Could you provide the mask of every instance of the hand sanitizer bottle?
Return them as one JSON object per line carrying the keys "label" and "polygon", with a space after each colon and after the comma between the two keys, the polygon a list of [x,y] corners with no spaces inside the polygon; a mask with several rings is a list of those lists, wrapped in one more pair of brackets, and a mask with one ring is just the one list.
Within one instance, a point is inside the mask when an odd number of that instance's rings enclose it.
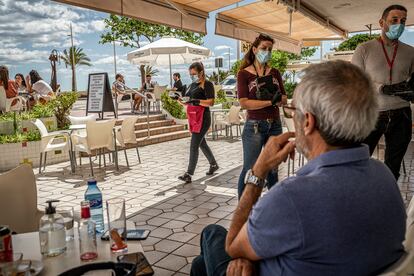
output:
{"label": "hand sanitizer bottle", "polygon": [[45,210],[45,215],[42,216],[40,222],[40,230],[39,228],[40,241],[41,253],[46,256],[50,257],[59,255],[66,251],[66,239],[64,221],[61,215],[56,213],[56,208],[51,204],[55,202],[59,202],[59,200],[49,200],[46,202],[48,205]]}

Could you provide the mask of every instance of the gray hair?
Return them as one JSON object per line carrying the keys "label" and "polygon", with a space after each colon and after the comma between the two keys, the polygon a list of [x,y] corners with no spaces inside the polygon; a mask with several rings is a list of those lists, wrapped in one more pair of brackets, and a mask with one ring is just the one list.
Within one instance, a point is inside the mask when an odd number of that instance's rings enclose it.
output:
{"label": "gray hair", "polygon": [[312,114],[316,117],[316,125],[322,137],[327,144],[334,146],[344,146],[354,144],[360,142],[367,137],[374,128],[378,117],[378,104],[375,92],[369,76],[356,66],[344,61],[332,61],[324,63],[310,66],[304,71],[305,74],[297,88],[295,89],[294,100],[299,114],[308,112]]}

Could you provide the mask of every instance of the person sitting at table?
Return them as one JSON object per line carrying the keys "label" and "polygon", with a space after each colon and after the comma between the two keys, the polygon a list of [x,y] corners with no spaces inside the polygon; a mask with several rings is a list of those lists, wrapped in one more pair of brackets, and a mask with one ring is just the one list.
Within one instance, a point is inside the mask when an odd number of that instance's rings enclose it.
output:
{"label": "person sitting at table", "polygon": [[179,92],[182,94],[183,90],[183,86],[180,75],[177,71],[177,73],[174,73],[173,76],[174,81],[173,88],[171,90]]}
{"label": "person sitting at table", "polygon": [[18,72],[15,76],[15,81],[18,86],[18,88],[17,89],[19,94],[22,93],[22,94],[27,93],[27,87],[23,74],[19,73]]}
{"label": "person sitting at table", "polygon": [[152,92],[157,84],[157,82],[156,81],[152,81],[152,76],[148,74],[147,76],[146,74],[145,82],[143,83],[141,88],[140,91],[145,92]]}
{"label": "person sitting at table", "polygon": [[[294,92],[293,105],[285,108],[285,114],[294,120],[296,134],[290,132],[271,137],[245,179],[245,190],[235,210],[229,231],[218,225],[208,225],[201,234],[201,254],[192,261],[191,275],[251,275],[251,271],[257,267],[260,275],[377,275],[394,263],[404,254],[405,222],[406,217],[405,208],[398,185],[391,171],[381,162],[371,158],[368,146],[361,143],[375,127],[378,114],[377,96],[369,77],[356,66],[344,61],[331,61],[308,67]],[[261,197],[267,174],[281,163],[294,155],[295,148],[310,160],[294,176],[281,181]]]}
{"label": "person sitting at table", "polygon": [[[114,83],[113,84],[113,89],[115,92],[117,98],[118,100],[118,96],[121,96],[128,95],[126,92],[127,88],[125,84],[125,80],[123,75],[121,74],[116,74],[115,79],[116,79]],[[142,101],[142,97],[140,96],[136,93],[132,93],[132,95],[134,102],[133,109],[137,111],[138,111]]]}
{"label": "person sitting at table", "polygon": [[[6,98],[10,99],[15,97],[19,95],[17,90],[18,86],[14,80],[10,80],[9,77],[9,72],[7,67],[5,66],[0,66],[0,84],[4,89],[6,93]],[[15,106],[19,101],[20,100],[16,99],[11,103],[11,106]]]}
{"label": "person sitting at table", "polygon": [[[44,81],[36,70],[31,70],[28,76],[26,76],[26,82],[29,93],[33,96],[36,101],[38,101],[43,104],[47,102],[52,98],[54,97],[54,93],[52,89],[49,84]],[[30,105],[34,105],[33,101]]]}

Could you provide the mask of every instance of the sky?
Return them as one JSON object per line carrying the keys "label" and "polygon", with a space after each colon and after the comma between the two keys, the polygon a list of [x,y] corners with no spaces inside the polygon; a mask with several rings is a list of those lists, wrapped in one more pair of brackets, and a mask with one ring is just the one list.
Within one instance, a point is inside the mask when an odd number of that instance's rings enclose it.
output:
{"label": "sky", "polygon": [[[51,68],[48,58],[51,51],[55,49],[61,52],[70,47],[70,23],[72,23],[75,45],[81,47],[91,60],[92,67],[82,66],[77,67],[77,85],[79,91],[86,90],[88,74],[99,72],[108,72],[111,81],[114,77],[114,67],[113,44],[99,44],[101,34],[105,31],[105,25],[103,21],[110,14],[80,8],[46,0],[0,0],[0,65],[8,66],[11,78],[18,72],[26,76],[31,69],[36,69],[46,81],[50,82]],[[214,69],[214,59],[219,56],[223,58],[225,70],[229,65],[228,53],[230,48],[230,64],[235,63],[237,55],[236,51],[237,41],[214,34],[214,22],[215,14],[220,11],[210,13],[207,23],[207,34],[204,38],[204,46],[212,50],[213,56],[203,62],[209,75]],[[131,87],[138,87],[140,80],[138,67],[129,63],[126,58],[127,53],[135,49],[116,45],[117,67],[117,72],[125,75],[127,85]],[[62,61],[58,66],[57,76],[63,92],[71,89],[71,71]],[[153,79],[161,85],[169,84],[169,70],[168,66],[163,67],[157,66],[159,73]],[[188,64],[173,66],[173,71],[181,74],[184,83],[189,83]],[[410,44],[414,45],[414,29],[410,29],[403,34],[401,40]],[[325,42],[324,47],[324,53],[328,52],[333,46],[332,42]],[[248,4],[256,0],[244,0],[241,5]],[[234,4],[223,9],[235,8]],[[319,50],[315,56],[319,54]]]}

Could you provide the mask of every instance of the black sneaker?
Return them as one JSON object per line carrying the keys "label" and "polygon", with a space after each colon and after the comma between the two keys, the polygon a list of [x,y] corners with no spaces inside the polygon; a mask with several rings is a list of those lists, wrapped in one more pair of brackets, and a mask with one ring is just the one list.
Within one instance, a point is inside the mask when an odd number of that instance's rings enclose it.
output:
{"label": "black sneaker", "polygon": [[212,165],[210,165],[209,171],[205,173],[207,174],[205,175],[213,175],[213,173],[219,169],[219,166],[216,164]]}
{"label": "black sneaker", "polygon": [[184,175],[178,177],[178,179],[183,181],[187,184],[192,182],[191,178],[191,174],[190,176],[187,172],[185,173],[184,174]]}

